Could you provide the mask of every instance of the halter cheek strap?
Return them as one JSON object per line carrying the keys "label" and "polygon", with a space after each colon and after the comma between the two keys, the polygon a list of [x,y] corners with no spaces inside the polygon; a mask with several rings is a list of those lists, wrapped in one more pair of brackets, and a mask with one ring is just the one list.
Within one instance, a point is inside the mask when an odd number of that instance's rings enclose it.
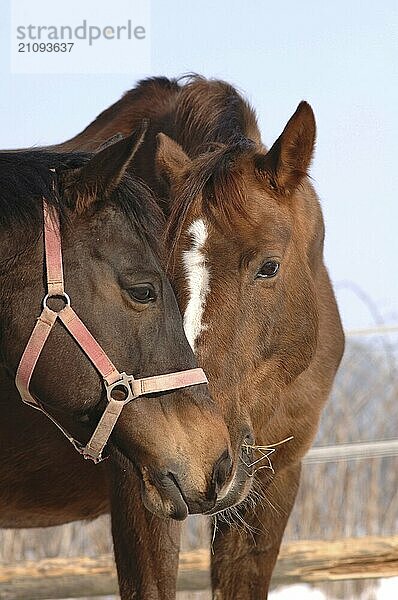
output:
{"label": "halter cheek strap", "polygon": [[[75,312],[71,306],[69,297],[64,290],[64,285],[59,217],[58,212],[51,208],[43,198],[45,256],[47,277],[47,293],[43,300],[43,308],[22,355],[16,374],[16,385],[23,401],[30,406],[41,411],[53,422],[84,457],[97,463],[104,459],[102,453],[125,404],[142,395],[172,390],[208,382],[202,369],[197,368],[158,376],[136,379],[132,376],[118,370]],[[68,433],[46,410],[40,402],[30,392],[29,388],[32,375],[50,333],[58,318],[85,353],[102,377],[107,394],[108,403],[91,438],[85,446]],[[48,298],[55,296],[64,299],[65,305],[59,312],[52,311],[47,305]],[[118,400],[112,396],[115,388],[124,392],[124,400]]]}

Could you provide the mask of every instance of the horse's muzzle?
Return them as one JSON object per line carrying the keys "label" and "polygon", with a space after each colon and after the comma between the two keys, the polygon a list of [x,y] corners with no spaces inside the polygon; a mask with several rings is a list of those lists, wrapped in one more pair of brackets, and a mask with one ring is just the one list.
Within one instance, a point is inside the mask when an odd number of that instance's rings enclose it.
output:
{"label": "horse's muzzle", "polygon": [[[232,474],[233,464],[229,451],[225,450],[215,464],[207,490],[201,491],[195,489],[185,483],[186,479],[179,470],[151,472],[150,476],[143,474],[143,502],[149,510],[159,515],[177,520],[183,520],[190,514],[202,514],[211,511],[215,506],[219,496],[228,484]],[[162,501],[156,501],[156,497]],[[156,488],[156,496],[154,493]]]}

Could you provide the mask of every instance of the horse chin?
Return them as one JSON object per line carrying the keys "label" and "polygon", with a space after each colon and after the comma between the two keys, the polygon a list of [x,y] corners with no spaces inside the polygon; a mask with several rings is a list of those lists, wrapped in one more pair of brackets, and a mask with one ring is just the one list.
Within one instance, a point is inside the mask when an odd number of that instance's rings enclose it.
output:
{"label": "horse chin", "polygon": [[141,495],[144,506],[152,513],[161,518],[171,518],[175,520],[181,521],[186,519],[189,513],[188,505],[180,488],[175,479],[167,474],[157,480],[155,484],[149,474],[148,470],[144,467],[141,473]]}
{"label": "horse chin", "polygon": [[126,472],[132,472],[140,480],[141,496],[142,502],[147,510],[156,516],[165,519],[172,518],[179,521],[184,520],[188,516],[189,510],[183,494],[175,478],[166,473],[156,477],[152,475],[147,466],[141,466],[128,455],[116,444],[111,443],[113,460],[117,460]]}

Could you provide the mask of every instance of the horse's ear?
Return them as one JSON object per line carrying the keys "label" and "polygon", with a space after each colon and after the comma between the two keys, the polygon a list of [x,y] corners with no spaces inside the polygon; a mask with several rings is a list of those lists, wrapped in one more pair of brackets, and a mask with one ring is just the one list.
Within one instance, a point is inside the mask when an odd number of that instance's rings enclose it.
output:
{"label": "horse's ear", "polygon": [[76,212],[82,213],[98,199],[106,199],[118,185],[144,138],[148,125],[148,121],[142,121],[130,136],[120,139],[114,143],[108,144],[94,155],[87,164],[73,172],[72,179],[66,182],[71,203]]}
{"label": "horse's ear", "polygon": [[266,179],[270,187],[285,195],[291,194],[307,174],[312,158],[315,144],[316,132],[316,125],[313,110],[307,102],[302,101],[298,106],[295,112],[288,122],[283,132],[273,145],[266,155],[258,156],[256,160],[257,172]]}
{"label": "horse's ear", "polygon": [[157,136],[157,142],[158,142],[155,161],[158,176],[165,181],[168,185],[172,185],[178,178],[191,161],[179,144],[163,133],[159,133]]}

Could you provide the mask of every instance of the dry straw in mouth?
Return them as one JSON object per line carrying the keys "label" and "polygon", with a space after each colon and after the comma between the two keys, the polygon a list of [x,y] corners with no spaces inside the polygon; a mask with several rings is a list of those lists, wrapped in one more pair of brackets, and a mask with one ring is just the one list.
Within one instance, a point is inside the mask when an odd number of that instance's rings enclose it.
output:
{"label": "dry straw in mouth", "polygon": [[[255,473],[262,469],[268,469],[275,473],[274,469],[271,462],[270,457],[276,450],[277,447],[293,439],[293,435],[276,443],[261,446],[257,445],[243,444],[242,448],[247,451],[253,451],[258,453],[261,456],[249,464],[241,457],[241,459],[245,466],[249,469],[256,465],[260,465],[249,475],[253,477]],[[264,461],[267,461],[267,464],[263,465],[259,464]]]}

